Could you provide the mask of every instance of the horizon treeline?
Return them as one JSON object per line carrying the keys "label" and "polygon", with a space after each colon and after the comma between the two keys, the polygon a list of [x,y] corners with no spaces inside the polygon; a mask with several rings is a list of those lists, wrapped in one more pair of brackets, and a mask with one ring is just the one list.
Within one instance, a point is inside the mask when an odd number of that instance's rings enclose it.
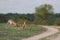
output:
{"label": "horizon treeline", "polygon": [[[23,14],[15,13],[10,13],[4,14],[0,13],[0,23],[7,23],[8,19],[13,19],[18,23],[19,23],[23,20],[26,20],[27,22],[27,24],[36,24],[49,25],[60,25],[60,21],[59,23],[60,19],[60,13],[52,14],[48,16],[47,20],[45,20],[43,19],[42,21],[38,20],[35,19],[34,13],[30,14],[32,13]],[[43,18],[38,18],[41,19]],[[35,21],[36,21],[36,22],[35,23]]]}

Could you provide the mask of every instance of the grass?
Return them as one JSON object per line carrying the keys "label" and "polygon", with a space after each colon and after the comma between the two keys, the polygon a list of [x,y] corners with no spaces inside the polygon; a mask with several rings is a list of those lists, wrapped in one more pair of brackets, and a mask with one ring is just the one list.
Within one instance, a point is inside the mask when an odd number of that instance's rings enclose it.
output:
{"label": "grass", "polygon": [[4,24],[0,24],[0,40],[21,40],[23,38],[29,37],[35,35],[36,35],[45,31],[46,31],[46,28],[40,27],[42,26],[34,25],[27,25],[25,29],[23,29],[20,27],[15,27],[11,25]]}

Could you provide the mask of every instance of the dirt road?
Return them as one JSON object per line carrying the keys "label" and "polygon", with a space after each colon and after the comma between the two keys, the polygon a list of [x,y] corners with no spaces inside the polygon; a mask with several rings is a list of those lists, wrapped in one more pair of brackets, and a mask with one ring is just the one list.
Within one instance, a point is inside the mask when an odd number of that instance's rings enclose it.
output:
{"label": "dirt road", "polygon": [[55,38],[49,39],[52,40],[60,40],[60,34],[58,34]]}
{"label": "dirt road", "polygon": [[37,35],[27,38],[21,39],[24,40],[38,40],[45,37],[52,35],[58,32],[58,29],[57,29],[53,27],[43,26],[44,27],[48,29],[47,31]]}
{"label": "dirt road", "polygon": [[[60,33],[57,33],[59,34],[55,34],[57,35],[50,38],[48,39],[51,40],[60,40]],[[60,26],[59,26],[57,27],[55,28],[59,28],[60,30]],[[60,32],[60,31],[59,30],[59,32]]]}

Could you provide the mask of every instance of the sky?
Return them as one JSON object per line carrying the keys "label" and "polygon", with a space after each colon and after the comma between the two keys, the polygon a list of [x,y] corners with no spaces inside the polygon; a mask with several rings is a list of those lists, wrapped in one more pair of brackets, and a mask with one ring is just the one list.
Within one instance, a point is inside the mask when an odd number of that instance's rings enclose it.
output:
{"label": "sky", "polygon": [[42,4],[51,4],[53,6],[55,14],[56,13],[60,13],[60,0],[0,0],[0,13],[34,13],[35,11],[36,6],[38,6]]}

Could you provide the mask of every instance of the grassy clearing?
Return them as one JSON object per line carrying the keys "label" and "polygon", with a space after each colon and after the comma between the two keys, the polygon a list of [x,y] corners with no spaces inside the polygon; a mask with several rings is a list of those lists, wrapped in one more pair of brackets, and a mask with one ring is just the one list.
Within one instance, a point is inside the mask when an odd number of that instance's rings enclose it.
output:
{"label": "grassy clearing", "polygon": [[0,40],[21,40],[23,38],[29,37],[43,32],[46,31],[46,28],[41,27],[37,25],[27,25],[25,29],[23,29],[19,27],[18,28],[16,27],[11,26],[13,25],[1,24],[0,25]]}

